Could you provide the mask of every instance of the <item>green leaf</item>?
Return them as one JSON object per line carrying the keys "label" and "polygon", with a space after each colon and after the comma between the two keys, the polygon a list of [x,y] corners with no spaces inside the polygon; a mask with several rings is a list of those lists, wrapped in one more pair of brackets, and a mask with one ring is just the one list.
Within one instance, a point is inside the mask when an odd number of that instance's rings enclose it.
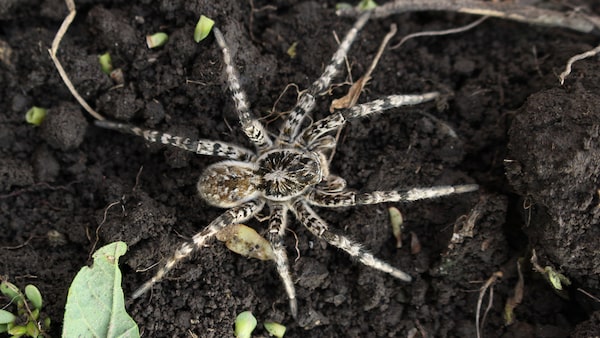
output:
{"label": "green leaf", "polygon": [[160,47],[166,44],[168,40],[168,34],[167,34],[163,32],[157,32],[157,33],[150,35],[146,35],[146,40],[148,48],[152,49],[155,48]]}
{"label": "green leaf", "polygon": [[1,309],[0,310],[0,324],[6,324],[11,323],[15,321],[17,317],[15,315],[8,311]]}
{"label": "green leaf", "polygon": [[377,3],[373,0],[362,0],[358,5],[358,7],[359,9],[364,11],[373,9],[377,7]]}
{"label": "green leaf", "polygon": [[570,280],[565,276],[556,271],[551,267],[547,265],[544,269],[544,271],[547,275],[548,279],[552,285],[556,290],[563,290],[563,284],[568,287],[571,283]]}
{"label": "green leaf", "polygon": [[41,124],[44,119],[46,115],[47,109],[35,106],[34,105],[31,109],[26,112],[25,118],[26,122],[36,126],[42,125]]}
{"label": "green leaf", "polygon": [[31,337],[38,337],[40,333],[40,331],[35,321],[28,321],[26,325],[26,330],[27,328],[26,334]]}
{"label": "green leaf", "polygon": [[122,242],[115,242],[99,249],[93,255],[94,261],[92,267],[83,267],[76,276],[69,289],[65,313],[62,337],[139,337],[139,330],[135,322],[125,311],[123,292],[121,288],[122,275],[118,267],[118,258],[126,252],[127,248],[126,244]]}
{"label": "green leaf", "polygon": [[9,298],[11,302],[15,302],[23,298],[23,295],[15,285],[9,282],[5,281],[3,281],[0,285],[0,292]]}
{"label": "green leaf", "polygon": [[203,15],[202,14],[198,21],[194,31],[194,41],[197,43],[205,39],[208,35],[212,29],[214,25],[214,20],[211,19]]}
{"label": "green leaf", "polygon": [[33,285],[30,284],[25,287],[25,294],[35,309],[41,309],[43,303],[41,294],[38,288]]}
{"label": "green leaf", "polygon": [[282,338],[284,335],[286,331],[286,327],[283,325],[279,323],[273,322],[265,322],[264,325],[265,328],[270,335],[278,338]]}
{"label": "green leaf", "polygon": [[105,74],[110,75],[113,69],[112,61],[110,53],[107,52],[99,56],[99,61],[101,68],[101,69]]}
{"label": "green leaf", "polygon": [[257,320],[250,311],[244,311],[237,316],[235,322],[235,338],[250,338],[253,331],[257,325]]}
{"label": "green leaf", "polygon": [[23,326],[14,326],[8,330],[8,333],[13,337],[20,337],[26,334],[27,332],[27,327]]}

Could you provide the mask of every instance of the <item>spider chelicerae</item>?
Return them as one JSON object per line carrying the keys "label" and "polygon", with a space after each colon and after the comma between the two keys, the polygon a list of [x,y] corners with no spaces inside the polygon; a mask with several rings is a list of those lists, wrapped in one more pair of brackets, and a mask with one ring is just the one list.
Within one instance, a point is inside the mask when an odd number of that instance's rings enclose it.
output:
{"label": "spider chelicerae", "polygon": [[475,184],[418,188],[403,190],[366,192],[360,193],[346,189],[346,181],[330,172],[330,158],[336,147],[336,139],[331,135],[339,131],[347,121],[402,106],[418,104],[438,98],[440,93],[432,92],[416,95],[392,95],[373,101],[338,110],[322,119],[303,127],[303,123],[315,107],[316,97],[327,91],[343,64],[348,51],[360,30],[370,18],[368,13],[361,16],[344,38],[321,76],[306,90],[300,94],[298,100],[277,134],[274,138],[250,111],[245,93],[240,87],[239,79],[226,42],[221,32],[214,27],[215,39],[222,50],[227,80],[242,130],[257,149],[251,150],[229,143],[204,139],[194,140],[111,121],[96,121],[98,126],[141,136],[147,140],[177,147],[199,154],[223,157],[223,161],[210,165],[201,175],[197,184],[198,193],[207,203],[227,210],[180,247],[157,273],[134,293],[133,298],[137,298],[159,281],[179,262],[200,248],[227,226],[244,222],[258,214],[266,205],[270,209],[268,239],[272,248],[275,264],[288,296],[291,314],[297,317],[297,303],[283,238],[288,222],[287,216],[289,212],[314,235],[332,245],[343,250],[362,263],[406,282],[412,281],[410,275],[375,257],[356,242],[334,230],[313,210],[312,206],[334,208],[389,202],[406,202],[474,191],[479,188]]}

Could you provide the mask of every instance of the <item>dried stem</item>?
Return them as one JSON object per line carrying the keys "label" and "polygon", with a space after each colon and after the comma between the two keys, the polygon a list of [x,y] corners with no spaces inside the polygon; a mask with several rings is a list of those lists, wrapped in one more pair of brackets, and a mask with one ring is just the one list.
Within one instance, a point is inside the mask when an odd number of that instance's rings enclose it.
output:
{"label": "dried stem", "polygon": [[402,45],[407,41],[413,38],[419,37],[430,36],[439,36],[446,35],[455,34],[467,31],[477,26],[490,17],[488,16],[484,16],[467,25],[455,28],[437,31],[424,31],[410,34],[405,36],[395,45],[390,47],[390,49],[394,49],[398,48]]}
{"label": "dried stem", "polygon": [[[371,18],[381,18],[396,14],[407,12],[424,11],[446,11],[488,16],[511,20],[539,25],[568,28],[577,31],[586,33],[599,32],[600,24],[600,18],[593,16],[588,16],[581,13],[567,13],[539,8],[532,6],[522,5],[517,2],[487,2],[476,0],[397,0],[377,7],[372,10]],[[361,10],[357,8],[339,9],[336,13],[341,16],[360,16]]]}
{"label": "dried stem", "polygon": [[93,117],[98,120],[106,120],[103,116],[90,107],[88,103],[81,97],[75,88],[61,64],[56,55],[58,51],[60,43],[61,42],[69,27],[76,15],[75,5],[73,0],[65,0],[69,13],[62,23],[53,40],[51,49],[48,50],[49,54],[63,81],[71,93],[77,100],[82,107]]}

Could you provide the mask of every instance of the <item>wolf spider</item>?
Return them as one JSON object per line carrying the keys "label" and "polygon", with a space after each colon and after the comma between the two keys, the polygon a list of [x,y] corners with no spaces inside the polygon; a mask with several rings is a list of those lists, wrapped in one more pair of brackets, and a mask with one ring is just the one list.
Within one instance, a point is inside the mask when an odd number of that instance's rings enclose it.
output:
{"label": "wolf spider", "polygon": [[216,41],[222,50],[228,84],[243,131],[257,149],[251,150],[229,143],[203,139],[195,140],[115,122],[97,121],[98,126],[141,136],[148,141],[170,145],[203,155],[223,157],[223,161],[211,165],[204,170],[197,184],[198,193],[207,203],[227,210],[176,250],[173,255],[157,273],[133,294],[133,298],[139,297],[159,281],[180,261],[204,246],[206,242],[227,226],[244,222],[255,216],[267,205],[270,210],[268,236],[272,249],[277,270],[288,296],[291,314],[297,317],[297,303],[283,238],[288,222],[287,216],[289,212],[314,235],[332,245],[343,250],[365,265],[387,273],[398,279],[408,282],[412,280],[408,274],[375,257],[356,242],[334,230],[313,210],[312,206],[332,208],[389,202],[406,202],[474,191],[479,188],[475,184],[448,186],[440,186],[391,191],[379,191],[360,193],[346,189],[346,180],[329,172],[330,158],[336,147],[336,139],[331,135],[341,129],[347,121],[402,106],[418,104],[438,98],[440,93],[432,92],[416,95],[391,95],[380,99],[339,110],[303,128],[303,123],[315,107],[316,98],[327,90],[342,66],[348,51],[359,31],[368,21],[369,14],[363,14],[356,22],[344,38],[321,76],[306,90],[300,94],[298,100],[280,129],[278,136],[272,137],[264,126],[250,111],[245,92],[241,89],[237,72],[233,64],[227,43],[219,29],[213,28]]}

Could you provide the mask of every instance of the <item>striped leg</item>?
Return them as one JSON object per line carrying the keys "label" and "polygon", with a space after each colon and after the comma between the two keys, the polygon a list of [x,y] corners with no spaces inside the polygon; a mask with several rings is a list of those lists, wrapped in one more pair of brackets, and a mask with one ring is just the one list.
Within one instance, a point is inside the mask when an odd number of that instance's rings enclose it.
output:
{"label": "striped leg", "polygon": [[388,202],[410,202],[418,200],[435,198],[445,196],[470,192],[478,190],[478,185],[474,184],[467,185],[445,186],[440,186],[424,188],[414,188],[409,190],[387,191],[379,191],[367,193],[359,193],[351,191],[331,192],[320,191],[315,189],[306,197],[308,202],[312,205],[323,207],[344,207],[357,205],[376,204]]}
{"label": "striped leg", "polygon": [[214,141],[204,139],[194,140],[187,138],[172,135],[158,131],[143,129],[132,125],[104,120],[97,120],[94,124],[100,127],[140,136],[150,142],[159,143],[176,147],[202,155],[209,155],[223,157],[234,160],[249,161],[256,157],[254,152],[236,145],[224,142]]}
{"label": "striped leg", "polygon": [[375,257],[370,253],[362,248],[360,244],[355,242],[344,236],[331,231],[325,221],[320,218],[307,204],[305,201],[300,200],[293,204],[293,211],[297,219],[312,233],[316,236],[323,239],[332,245],[347,252],[350,256],[355,258],[365,265],[387,273],[398,279],[408,282],[412,280],[411,276],[406,273]]}
{"label": "striped leg", "polygon": [[356,105],[350,108],[338,111],[314,123],[306,129],[300,137],[303,144],[309,145],[316,141],[323,135],[336,130],[344,125],[348,120],[365,117],[372,114],[399,107],[419,104],[436,99],[441,95],[437,92],[430,92],[418,95],[391,95],[384,98],[361,104]]}
{"label": "striped leg", "polygon": [[185,243],[178,248],[173,255],[165,264],[163,267],[158,270],[156,274],[133,293],[132,298],[134,299],[139,297],[150,289],[153,285],[159,281],[182,260],[186,258],[201,247],[220,230],[229,225],[244,222],[252,217],[264,207],[264,201],[258,200],[254,200],[246,203],[240,206],[229,209],[218,217],[200,232],[194,235],[191,241]]}
{"label": "striped leg", "polygon": [[338,193],[343,191],[346,187],[346,181],[342,178],[338,176],[329,174],[330,175],[323,179],[316,187],[319,192],[326,193]]}
{"label": "striped leg", "polygon": [[359,18],[351,29],[346,35],[321,76],[306,90],[301,94],[296,105],[292,110],[289,116],[282,127],[278,141],[284,142],[291,142],[296,136],[304,118],[312,111],[315,105],[315,97],[329,88],[332,80],[337,74],[341,68],[350,47],[354,41],[358,33],[368,20],[370,13],[368,12],[359,17]]}
{"label": "striped leg", "polygon": [[283,238],[287,225],[287,216],[288,208],[280,204],[275,204],[271,206],[271,213],[269,223],[269,240],[271,244],[278,273],[283,283],[289,299],[290,310],[293,317],[297,319],[297,305],[295,288],[292,280],[286,251],[283,242]]}
{"label": "striped leg", "polygon": [[253,117],[249,109],[249,105],[247,101],[245,92],[241,88],[237,72],[233,64],[230,52],[226,42],[220,30],[216,28],[213,28],[214,35],[218,44],[222,50],[226,71],[229,88],[232,93],[234,102],[243,131],[255,146],[259,149],[266,149],[272,145],[272,141],[269,137],[266,129],[257,119]]}

